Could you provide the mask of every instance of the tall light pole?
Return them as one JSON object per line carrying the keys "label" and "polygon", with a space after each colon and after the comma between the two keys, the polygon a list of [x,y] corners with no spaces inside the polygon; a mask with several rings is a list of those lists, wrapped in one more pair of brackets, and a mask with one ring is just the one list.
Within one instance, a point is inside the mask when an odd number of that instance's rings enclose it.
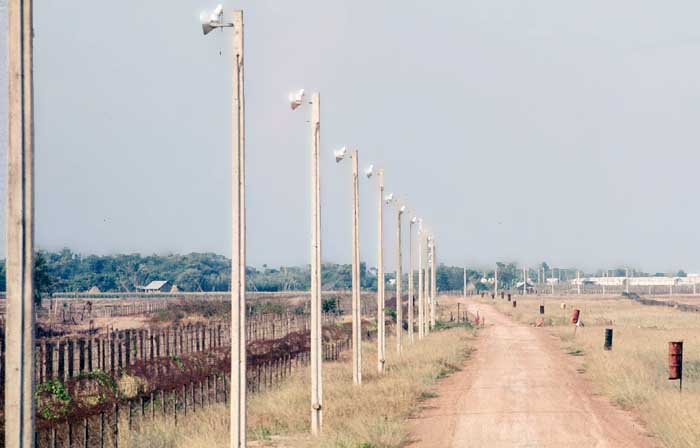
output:
{"label": "tall light pole", "polygon": [[498,294],[498,263],[496,263],[494,274],[494,296],[495,298]]}
{"label": "tall light pole", "polygon": [[422,220],[419,220],[418,237],[418,312],[418,328],[419,340],[423,339],[425,335],[424,327],[425,313],[425,307],[424,303],[425,299],[424,288],[424,279],[423,256],[425,248],[424,247],[424,240],[422,224]]}
{"label": "tall light pole", "polygon": [[[359,182],[358,153],[356,149],[351,149],[350,154],[352,165],[352,188],[353,192],[352,209],[352,330],[353,352],[353,380],[354,384],[358,385],[362,384],[361,333],[360,281],[359,220]],[[336,161],[339,162],[347,156],[348,150],[344,147],[334,152]]]}
{"label": "tall light pole", "polygon": [[432,290],[431,285],[433,281],[432,273],[434,268],[433,262],[432,251],[433,240],[432,236],[427,236],[427,263],[425,275],[425,300],[424,298],[425,309],[424,313],[425,319],[424,323],[425,327],[425,335],[429,334],[431,329],[430,323],[431,321],[431,307],[432,301],[431,292]]}
{"label": "tall light pole", "polygon": [[467,269],[468,268],[464,267],[463,276],[463,299],[466,299],[467,293]]}
{"label": "tall light pole", "polygon": [[431,292],[430,315],[430,326],[433,330],[435,328],[436,320],[436,303],[437,297],[436,274],[437,268],[438,266],[436,256],[436,242],[433,237],[431,248],[432,259],[431,286]]}
{"label": "tall light pole", "polygon": [[8,0],[8,120],[8,165],[6,242],[7,316],[5,334],[6,346],[5,399],[5,447],[33,447],[35,431],[34,378],[34,300],[33,275],[34,253],[34,133],[33,108],[33,0]]}
{"label": "tall light pole", "polygon": [[581,293],[581,286],[580,275],[580,271],[577,270],[576,275],[577,273],[577,294],[580,295]]}
{"label": "tall light pole", "polygon": [[414,275],[413,252],[413,225],[417,222],[417,218],[414,216],[409,219],[409,233],[408,237],[409,243],[409,262],[408,285],[408,339],[410,344],[413,344],[414,340]]}
{"label": "tall light pole", "polygon": [[527,277],[527,268],[523,268],[523,279],[524,283],[523,288],[523,295],[527,295],[528,280]]}
{"label": "tall light pole", "polygon": [[[320,168],[319,164],[320,154],[320,93],[314,93],[311,97],[311,118],[310,122],[311,140],[311,267],[311,345],[310,349],[311,363],[311,433],[316,436],[320,434],[322,423],[322,354],[321,339],[322,333],[321,304],[321,239]],[[290,104],[293,111],[303,104],[304,90],[290,95]]]}
{"label": "tall light pole", "polygon": [[245,280],[246,240],[245,193],[245,131],[244,56],[243,11],[233,11],[233,23],[223,22],[223,5],[218,5],[210,16],[202,24],[204,36],[215,29],[232,27],[234,32],[233,36],[232,143],[232,233],[231,288],[231,355],[230,414],[231,418],[230,435],[230,447],[245,447],[247,438],[246,429],[246,319]]}
{"label": "tall light pole", "polygon": [[402,216],[405,211],[406,207],[397,201],[397,255],[396,278],[396,316],[397,320],[396,325],[396,333],[397,353],[401,353],[402,349],[403,319],[403,315],[402,282]]}
{"label": "tall light pole", "polygon": [[[377,173],[378,181],[378,248],[377,271],[377,345],[378,371],[380,374],[384,372],[386,346],[385,341],[385,281],[383,263],[383,218],[384,196],[384,172],[381,168]],[[373,165],[370,165],[365,172],[367,178],[371,178],[373,174]]]}

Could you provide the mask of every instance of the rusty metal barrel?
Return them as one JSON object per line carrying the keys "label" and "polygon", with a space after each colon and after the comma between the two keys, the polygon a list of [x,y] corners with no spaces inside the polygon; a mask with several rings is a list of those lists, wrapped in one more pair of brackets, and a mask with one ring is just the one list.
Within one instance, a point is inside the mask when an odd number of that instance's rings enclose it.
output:
{"label": "rusty metal barrel", "polygon": [[495,293],[491,293],[491,298],[494,299],[495,299]]}
{"label": "rusty metal barrel", "polygon": [[501,295],[501,299],[504,299],[505,295],[505,294],[506,293],[502,292],[499,294]]}
{"label": "rusty metal barrel", "polygon": [[544,305],[540,305],[539,308],[539,312],[541,315],[545,314],[545,307]]}
{"label": "rusty metal barrel", "polygon": [[578,309],[574,309],[572,314],[571,321],[572,324],[578,324],[580,316],[580,310]]}
{"label": "rusty metal barrel", "polygon": [[669,342],[669,380],[682,380],[683,360],[683,341],[677,341],[673,342]]}
{"label": "rusty metal barrel", "polygon": [[612,349],[613,339],[613,329],[611,328],[606,328],[605,331],[604,350],[608,350],[608,351]]}
{"label": "rusty metal barrel", "polygon": [[512,303],[513,308],[516,308],[517,306],[517,301],[515,300],[513,300]]}
{"label": "rusty metal barrel", "polygon": [[507,299],[510,303],[511,299],[511,295],[510,292],[507,296]]}

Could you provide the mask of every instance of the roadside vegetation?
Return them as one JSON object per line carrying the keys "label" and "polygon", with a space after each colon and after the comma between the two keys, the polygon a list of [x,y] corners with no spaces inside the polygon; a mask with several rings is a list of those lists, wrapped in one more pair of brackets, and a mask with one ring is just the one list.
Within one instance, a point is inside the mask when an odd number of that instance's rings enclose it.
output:
{"label": "roadside vegetation", "polygon": [[[642,305],[622,297],[568,296],[544,296],[545,309],[544,322],[561,339],[562,347],[570,355],[583,357],[582,371],[592,382],[598,391],[623,408],[631,411],[642,419],[646,427],[658,440],[662,446],[670,448],[687,448],[700,446],[700,372],[700,314],[679,311],[672,308]],[[514,296],[517,301],[517,309],[507,300],[486,298],[477,300],[487,303],[494,303],[502,311],[518,321],[535,325],[539,315],[542,296]],[[683,392],[679,393],[679,382],[668,380],[668,342],[684,340],[684,369]],[[604,328],[613,328],[614,334],[612,351],[603,351]],[[570,322],[573,308],[580,308],[583,327],[579,327],[574,336],[574,327]]]}
{"label": "roadside vegetation", "polygon": [[[376,341],[366,342],[363,347],[363,384],[359,387],[353,385],[349,351],[345,353],[339,362],[324,362],[323,384],[324,398],[323,433],[320,439],[312,439],[308,434],[310,423],[309,393],[310,389],[308,368],[300,369],[279,387],[249,397],[248,410],[248,423],[251,446],[379,448],[399,447],[408,441],[409,429],[406,419],[418,410],[421,401],[434,395],[433,388],[437,380],[461,368],[470,351],[470,343],[475,336],[467,324],[441,331],[434,332],[422,342],[405,346],[403,355],[398,359],[395,355],[395,343],[392,337],[387,340],[388,357],[386,373],[382,376],[377,375]],[[208,448],[228,446],[228,406],[220,405],[197,413],[176,425],[169,421],[152,425],[123,435],[119,447]]]}

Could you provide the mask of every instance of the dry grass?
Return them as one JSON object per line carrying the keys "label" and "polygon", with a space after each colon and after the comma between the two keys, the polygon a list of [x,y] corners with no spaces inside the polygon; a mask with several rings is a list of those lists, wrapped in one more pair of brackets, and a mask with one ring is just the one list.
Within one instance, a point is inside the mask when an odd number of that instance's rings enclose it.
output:
{"label": "dry grass", "polygon": [[[700,447],[700,335],[700,314],[684,312],[664,307],[645,306],[620,297],[572,296],[557,297],[545,296],[546,322],[561,338],[563,348],[569,353],[583,356],[586,373],[598,390],[620,406],[636,413],[665,447]],[[515,310],[507,301],[496,299],[496,306],[520,322],[534,323],[539,315],[540,297],[515,296],[518,306]],[[668,341],[684,340],[684,376],[683,393],[679,394],[678,381],[668,381]],[[569,322],[573,308],[579,308],[585,326],[578,329],[574,337],[574,328]],[[604,330],[607,326],[614,329],[613,351],[603,351]],[[567,303],[566,311],[561,309],[561,303]],[[491,303],[491,299],[478,299]]]}
{"label": "dry grass", "polygon": [[[405,419],[416,411],[422,399],[429,396],[436,380],[460,368],[469,353],[469,343],[474,337],[471,331],[460,328],[431,333],[430,337],[419,343],[407,347],[400,358],[395,357],[395,344],[392,338],[387,341],[388,356],[386,373],[380,377],[376,371],[376,342],[366,342],[363,347],[363,386],[353,386],[350,364],[347,352],[341,362],[324,363],[324,425],[321,439],[311,439],[308,433],[310,422],[310,383],[308,369],[301,369],[279,388],[251,396],[248,406],[249,439],[258,441],[251,446],[337,447],[370,448],[399,447],[407,441],[409,429]],[[184,419],[177,426],[169,422],[163,422],[123,436],[121,447],[208,448],[228,446],[228,407],[218,406]]]}

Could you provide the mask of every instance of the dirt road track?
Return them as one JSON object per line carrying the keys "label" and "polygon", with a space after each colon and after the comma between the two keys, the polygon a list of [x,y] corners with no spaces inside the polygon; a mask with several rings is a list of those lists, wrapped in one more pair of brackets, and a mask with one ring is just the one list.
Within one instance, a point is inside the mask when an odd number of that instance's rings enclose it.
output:
{"label": "dirt road track", "polygon": [[477,447],[490,448],[513,447],[561,448],[656,447],[654,441],[630,415],[616,408],[606,398],[592,395],[589,385],[576,370],[577,364],[571,356],[562,353],[555,341],[545,330],[515,323],[491,307],[473,304],[468,305],[470,312],[478,312],[486,317],[487,328],[481,332],[476,351],[465,369],[445,379],[438,388],[438,397],[427,402],[427,407],[413,423],[413,447]]}

